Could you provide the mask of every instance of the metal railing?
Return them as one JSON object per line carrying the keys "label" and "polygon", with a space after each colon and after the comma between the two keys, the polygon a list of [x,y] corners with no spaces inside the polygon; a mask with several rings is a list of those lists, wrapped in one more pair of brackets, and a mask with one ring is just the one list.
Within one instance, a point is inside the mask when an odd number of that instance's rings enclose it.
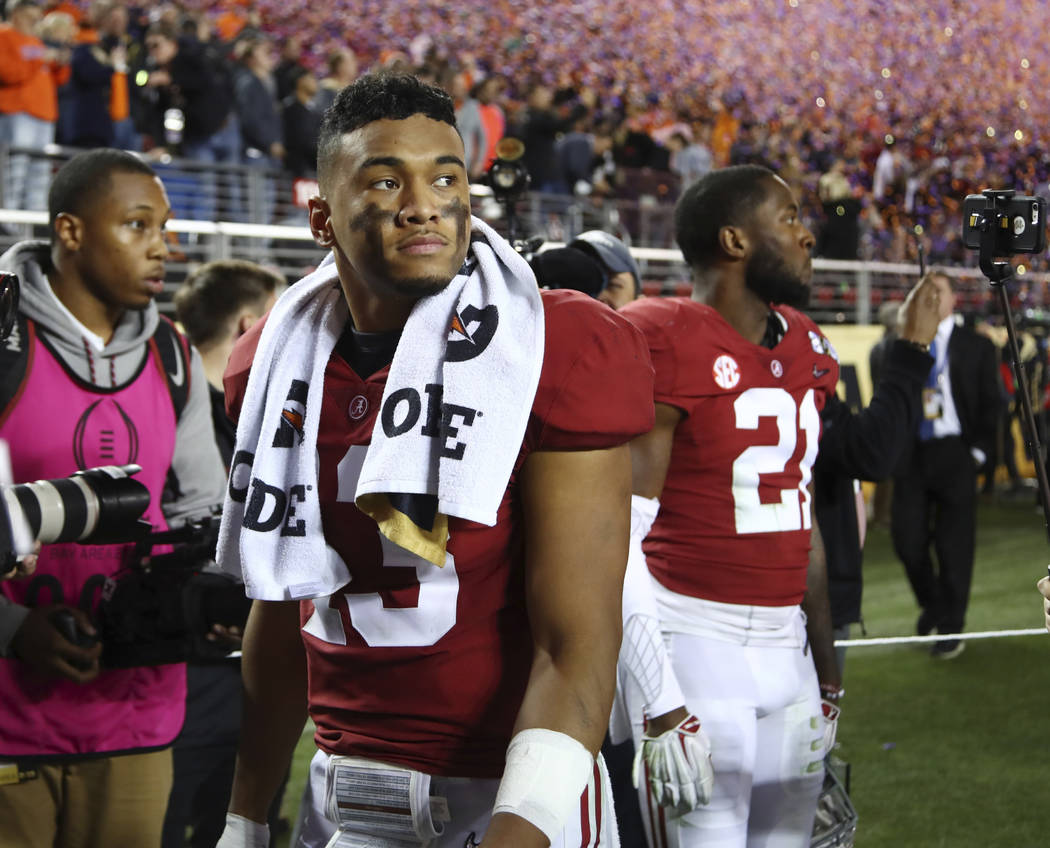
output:
{"label": "metal railing", "polygon": [[[292,282],[312,270],[324,255],[311,239],[304,202],[312,192],[311,186],[282,172],[248,166],[216,165],[180,159],[152,163],[169,194],[176,220],[170,223],[171,253],[168,265],[168,283],[160,302],[168,310],[172,293],[194,266],[218,258],[240,258],[268,264]],[[673,207],[644,194],[634,201],[529,194],[516,203],[515,212],[523,231],[544,238],[548,246],[556,245],[587,229],[600,229],[629,237],[648,295],[684,295],[690,291],[689,273],[673,243]],[[872,323],[882,302],[902,299],[919,275],[917,265],[834,260],[814,259],[813,294],[808,312],[821,323]],[[49,238],[44,210],[4,209],[0,209],[0,250],[26,238]],[[946,269],[957,281],[957,294],[963,311],[994,312],[992,292],[975,267]],[[1015,304],[1023,313],[1050,313],[1050,288],[1047,274],[1028,274],[1011,285]],[[12,155],[27,155],[32,162],[47,165],[47,180],[77,150],[55,147],[40,151],[0,147],[0,173],[9,176]],[[506,234],[505,210],[484,190],[472,196],[473,212]]]}
{"label": "metal railing", "polygon": [[[222,258],[248,259],[275,268],[291,283],[313,270],[325,254],[315,243],[307,226],[269,226],[228,222],[210,222],[176,219],[168,223],[171,245],[165,289],[159,299],[162,309],[168,311],[174,291],[193,268],[205,262]],[[918,277],[917,265],[814,259],[813,295],[807,312],[820,323],[873,323],[881,302],[902,299]],[[647,295],[687,295],[690,290],[689,273],[677,249],[634,247],[631,251],[639,266]],[[48,238],[46,213],[0,209],[0,250],[5,250],[19,240]],[[978,268],[946,268],[947,272],[956,279],[956,291],[962,311],[986,312],[994,297]],[[1022,278],[1023,284],[1038,292],[1046,292],[1047,275],[1032,275]],[[1037,309],[1045,305],[1031,297],[1019,307]],[[548,247],[558,246],[559,242],[549,242]]]}

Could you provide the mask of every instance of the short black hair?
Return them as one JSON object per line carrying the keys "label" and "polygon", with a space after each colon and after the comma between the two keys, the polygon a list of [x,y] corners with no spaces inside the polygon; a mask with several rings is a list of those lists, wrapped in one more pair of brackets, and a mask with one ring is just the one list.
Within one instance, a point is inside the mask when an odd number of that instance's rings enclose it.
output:
{"label": "short black hair", "polygon": [[453,100],[443,89],[424,83],[409,74],[365,74],[341,90],[325,113],[320,129],[318,143],[318,180],[324,185],[328,171],[338,151],[343,136],[377,120],[403,120],[417,114],[448,124],[458,131]]}
{"label": "short black hair", "polygon": [[59,169],[51,183],[48,196],[49,221],[52,230],[59,214],[66,213],[82,217],[110,188],[112,174],[119,172],[141,174],[156,178],[156,173],[149,164],[134,154],[111,148],[101,148],[83,152],[75,156]]}
{"label": "short black hair", "polygon": [[261,308],[269,296],[286,282],[281,275],[262,266],[243,260],[219,260],[204,264],[188,276],[175,294],[174,301],[176,315],[191,342],[199,348],[221,340],[229,322],[243,308],[253,306]]}
{"label": "short black hair", "polygon": [[767,197],[769,188],[776,175],[765,167],[754,165],[738,165],[709,172],[688,187],[677,202],[674,217],[676,240],[687,264],[693,269],[717,257],[719,252],[718,233],[723,226],[740,226]]}

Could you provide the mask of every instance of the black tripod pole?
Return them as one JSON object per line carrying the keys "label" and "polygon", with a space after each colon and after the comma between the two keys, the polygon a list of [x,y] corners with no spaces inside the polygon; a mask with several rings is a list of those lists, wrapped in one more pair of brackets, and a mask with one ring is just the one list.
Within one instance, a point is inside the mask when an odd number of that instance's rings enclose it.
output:
{"label": "black tripod pole", "polygon": [[1000,304],[1006,325],[1016,389],[1022,400],[1022,421],[1024,425],[1026,442],[1036,470],[1045,527],[1050,540],[1050,486],[1032,406],[1011,309],[1007,284],[1014,274],[1009,263],[995,260],[995,229],[998,225],[995,215],[986,216],[986,225],[982,231],[980,253],[980,266],[992,286],[998,290]]}
{"label": "black tripod pole", "polygon": [[1016,389],[1022,403],[1022,421],[1025,426],[1026,441],[1035,466],[1046,528],[1050,540],[1050,485],[1043,456],[1024,368],[1021,360],[1015,327],[1010,307],[1006,280],[994,285],[999,290],[999,299],[1006,323]]}

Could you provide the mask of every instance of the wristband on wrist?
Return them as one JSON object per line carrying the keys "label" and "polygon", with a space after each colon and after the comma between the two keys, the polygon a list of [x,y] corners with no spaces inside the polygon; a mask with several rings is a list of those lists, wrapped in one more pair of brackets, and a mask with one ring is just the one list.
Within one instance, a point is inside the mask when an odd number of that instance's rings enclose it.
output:
{"label": "wristband on wrist", "polygon": [[839,701],[845,694],[845,689],[840,686],[832,684],[821,683],[820,686],[821,697],[825,700],[833,702]]}
{"label": "wristband on wrist", "polygon": [[571,813],[579,808],[581,794],[587,785],[596,760],[579,741],[566,734],[541,728],[530,728],[515,734],[508,747],[504,772],[497,793],[493,813],[514,813],[537,827],[553,843],[564,827]]}

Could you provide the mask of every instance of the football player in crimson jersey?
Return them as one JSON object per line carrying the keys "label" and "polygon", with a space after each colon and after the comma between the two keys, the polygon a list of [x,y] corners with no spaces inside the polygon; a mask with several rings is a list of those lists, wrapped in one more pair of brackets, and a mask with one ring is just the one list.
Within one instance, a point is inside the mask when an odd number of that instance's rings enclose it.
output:
{"label": "football player in crimson jersey", "polygon": [[[319,145],[320,196],[310,200],[310,222],[317,243],[330,251],[350,316],[325,368],[320,410],[296,402],[299,439],[311,415],[318,415],[316,487],[327,554],[344,562],[351,581],[330,596],[300,601],[255,600],[244,637],[245,718],[223,847],[266,845],[265,814],[309,713],[318,730],[301,846],[325,846],[335,830],[333,810],[373,837],[368,811],[339,802],[344,787],[325,774],[337,757],[351,757],[365,787],[374,787],[373,771],[396,767],[430,782],[426,814],[451,816],[432,846],[527,846],[617,844],[604,770],[596,759],[614,692],[623,569],[627,554],[631,466],[628,442],[652,426],[652,373],[644,339],[630,323],[577,292],[542,293],[545,334],[541,373],[522,442],[493,527],[449,516],[446,565],[440,569],[379,534],[376,523],[353,503],[356,481],[373,434],[395,352],[414,306],[445,288],[478,247],[472,236],[463,148],[448,95],[409,77],[366,76],[344,89],[326,115]],[[253,357],[273,313],[241,337],[226,373],[227,404],[233,416],[243,409]],[[442,402],[431,385],[416,406]],[[566,780],[567,763],[581,776]]]}
{"label": "football player in crimson jersey", "polygon": [[[651,591],[671,665],[662,673],[651,666],[662,645],[642,628],[625,627],[622,684],[646,776],[640,789],[653,846],[808,846],[822,777],[828,723],[822,713],[821,689],[838,693],[840,684],[831,637],[824,563],[818,529],[811,515],[811,472],[820,434],[820,410],[837,385],[836,353],[814,324],[795,308],[808,301],[813,236],[799,218],[797,202],[788,186],[766,168],[742,166],[712,172],[686,190],[676,209],[676,237],[695,280],[692,298],[641,299],[620,311],[646,334],[656,374],[656,426],[632,443],[634,517],[653,522],[647,535],[632,528],[632,541],[644,536],[644,559],[652,580],[628,582],[631,592]],[[703,768],[708,738],[714,775],[712,787]],[[666,766],[671,752],[688,751],[676,768]],[[631,649],[630,640],[651,641]]]}

